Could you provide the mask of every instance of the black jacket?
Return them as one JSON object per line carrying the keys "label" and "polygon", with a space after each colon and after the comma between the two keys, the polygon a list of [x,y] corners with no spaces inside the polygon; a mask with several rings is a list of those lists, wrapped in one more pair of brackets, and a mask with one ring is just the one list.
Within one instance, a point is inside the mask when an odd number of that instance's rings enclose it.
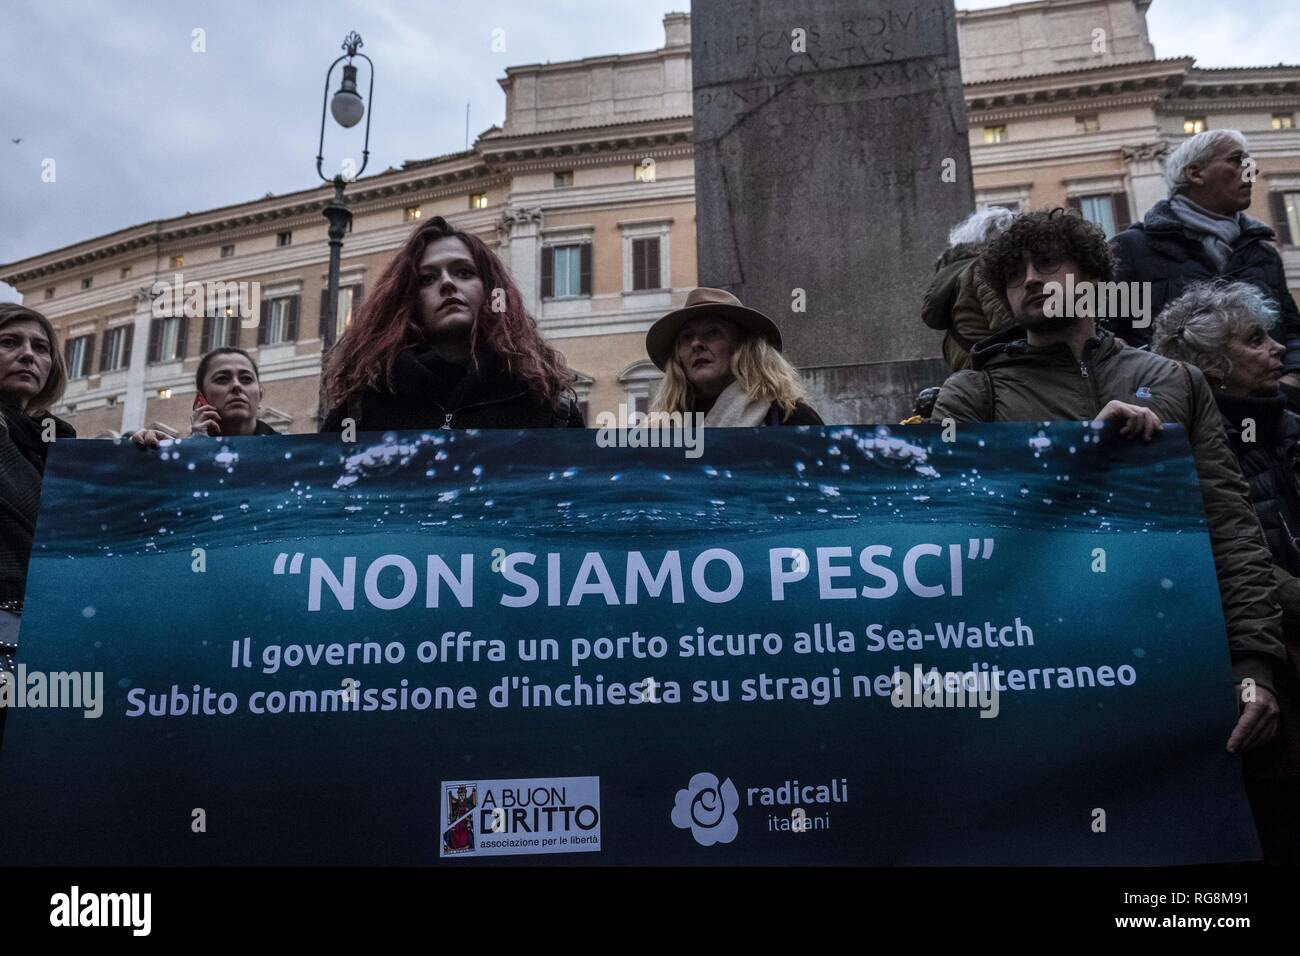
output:
{"label": "black jacket", "polygon": [[800,399],[796,404],[789,417],[781,420],[781,409],[778,403],[773,403],[763,424],[770,425],[798,426],[803,425],[821,425],[825,424],[818,413],[808,404]]}
{"label": "black jacket", "polygon": [[32,547],[42,479],[48,447],[42,436],[46,417],[53,420],[55,440],[75,438],[77,434],[70,424],[52,415],[35,417],[25,414],[12,404],[0,403],[0,487],[0,602],[21,602],[24,594],[28,564]]}
{"label": "black jacket", "polygon": [[[1233,248],[1225,268],[1221,274],[1203,249],[1201,234],[1188,228],[1174,213],[1169,200],[1161,200],[1150,209],[1142,221],[1117,234],[1110,243],[1116,260],[1115,281],[1151,282],[1151,322],[1192,283],[1220,278],[1230,281],[1243,281],[1259,288],[1277,305],[1281,317],[1273,335],[1286,346],[1285,368],[1289,371],[1300,370],[1300,311],[1288,289],[1281,255],[1270,243],[1276,237],[1271,227],[1248,216],[1246,225]],[[1149,345],[1153,328],[1133,328],[1131,319],[1110,319],[1111,330],[1133,346]]]}
{"label": "black jacket", "polygon": [[1226,434],[1250,489],[1251,498],[1275,563],[1292,575],[1300,576],[1300,551],[1294,539],[1300,535],[1300,477],[1295,470],[1300,453],[1300,416],[1286,409],[1286,399],[1280,395],[1269,398],[1234,398],[1216,392],[1215,399],[1223,418]]}
{"label": "black jacket", "polygon": [[572,393],[565,393],[554,406],[542,402],[489,361],[476,368],[443,361],[431,352],[408,348],[399,353],[394,367],[392,392],[367,390],[332,410],[320,425],[319,432],[340,432],[344,418],[354,418],[358,431],[446,428],[498,428],[585,427],[582,414]]}

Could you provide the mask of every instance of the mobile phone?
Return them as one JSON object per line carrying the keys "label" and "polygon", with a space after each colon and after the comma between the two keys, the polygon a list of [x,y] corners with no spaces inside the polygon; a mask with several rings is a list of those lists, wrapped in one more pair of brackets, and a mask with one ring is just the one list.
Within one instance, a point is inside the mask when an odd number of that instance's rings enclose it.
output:
{"label": "mobile phone", "polygon": [[[210,405],[210,403],[201,391],[196,394],[193,406],[193,411],[204,405]],[[218,420],[217,425],[217,433],[220,434],[220,425]]]}

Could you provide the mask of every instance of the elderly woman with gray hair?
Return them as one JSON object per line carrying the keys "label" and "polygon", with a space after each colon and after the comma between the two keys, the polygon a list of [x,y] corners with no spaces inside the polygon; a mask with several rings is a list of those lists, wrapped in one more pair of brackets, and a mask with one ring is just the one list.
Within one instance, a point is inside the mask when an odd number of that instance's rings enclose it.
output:
{"label": "elderly woman with gray hair", "polygon": [[[1284,384],[1300,388],[1300,312],[1288,288],[1282,259],[1272,244],[1276,234],[1268,225],[1245,214],[1251,204],[1255,169],[1245,137],[1236,130],[1216,129],[1189,137],[1167,159],[1164,174],[1170,197],[1153,205],[1142,221],[1117,234],[1112,241],[1116,281],[1150,283],[1150,316],[1156,317],[1191,284],[1219,279],[1249,283],[1271,302],[1279,319],[1271,334],[1284,345]],[[1151,341],[1151,327],[1136,327],[1131,319],[1112,320],[1112,330],[1131,345],[1140,347]]]}
{"label": "elderly woman with gray hair", "polygon": [[1193,283],[1155,322],[1153,345],[1155,352],[1200,368],[1212,386],[1230,444],[1238,459],[1273,558],[1276,595],[1284,613],[1284,637],[1288,653],[1288,674],[1280,675],[1276,688],[1283,730],[1273,743],[1245,757],[1248,789],[1267,860],[1300,863],[1300,538],[1300,417],[1290,411],[1279,389],[1285,347],[1269,334],[1278,317],[1277,305],[1256,287],[1245,283]]}
{"label": "elderly woman with gray hair", "polygon": [[974,267],[979,255],[992,239],[1000,235],[1016,219],[1016,213],[1003,207],[993,206],[977,210],[951,229],[948,238],[948,247],[935,264],[936,274],[923,299],[921,317],[926,326],[946,332],[942,347],[945,360],[952,372],[970,367],[970,350],[974,344],[1011,322],[1011,316],[1001,296],[979,278]]}

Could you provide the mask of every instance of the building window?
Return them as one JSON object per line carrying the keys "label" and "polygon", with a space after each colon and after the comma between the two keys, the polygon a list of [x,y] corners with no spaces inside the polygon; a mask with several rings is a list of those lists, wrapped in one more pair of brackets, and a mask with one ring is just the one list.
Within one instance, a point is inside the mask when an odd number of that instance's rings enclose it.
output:
{"label": "building window", "polygon": [[55,287],[47,287],[44,292],[44,299],[47,301],[53,299],[55,295]]}
{"label": "building window", "polygon": [[158,392],[158,398],[164,400],[172,398],[172,388],[161,388]]}
{"label": "building window", "polygon": [[126,368],[130,362],[130,354],[133,325],[122,325],[106,330],[100,364],[100,372],[106,372]]}
{"label": "building window", "polygon": [[170,259],[171,268],[184,268],[184,255],[173,255]]}
{"label": "building window", "polygon": [[95,336],[93,334],[70,339],[65,344],[65,360],[69,379],[75,379],[84,377],[89,374],[90,360]]}
{"label": "building window", "polygon": [[163,362],[174,361],[182,357],[181,348],[181,334],[182,317],[169,317],[161,320],[161,324],[159,328],[159,344],[157,361]]}
{"label": "building window", "polygon": [[345,287],[339,289],[335,326],[335,340],[342,336],[350,325],[353,317],[354,295],[354,287]]}
{"label": "building window", "polygon": [[289,299],[281,298],[270,301],[269,322],[267,329],[265,344],[271,345],[281,343],[287,339],[288,327]]}
{"label": "building window", "polygon": [[1300,245],[1300,191],[1272,192],[1270,198],[1273,223],[1278,243],[1282,245]]}
{"label": "building window", "polygon": [[554,248],[554,297],[581,295],[581,246],[574,245]]}
{"label": "building window", "polygon": [[93,277],[86,277],[81,280],[81,290],[85,291],[91,289],[93,284]]}
{"label": "building window", "polygon": [[625,390],[626,398],[625,403],[630,411],[643,414],[647,412],[664,376],[652,362],[644,360],[627,367],[618,377]]}
{"label": "building window", "polygon": [[211,316],[205,319],[207,330],[203,347],[204,352],[220,347],[226,347],[239,344],[232,341],[232,333],[237,334],[237,322],[232,308],[226,308],[223,313]]}
{"label": "building window", "polygon": [[1128,197],[1123,191],[1114,193],[1072,197],[1067,200],[1068,205],[1082,218],[1101,227],[1106,237],[1110,238],[1130,224]]}
{"label": "building window", "polygon": [[120,280],[124,280],[130,278],[134,269],[130,266],[121,267],[119,276]]}
{"label": "building window", "polygon": [[422,210],[420,205],[405,207],[403,213],[403,220],[406,222],[413,222],[421,220]]}
{"label": "building window", "polygon": [[656,165],[653,158],[647,158],[634,165],[634,181],[639,182],[656,182]]}
{"label": "building window", "polygon": [[1276,113],[1272,115],[1271,124],[1271,128],[1275,130],[1294,129],[1294,114],[1290,113]]}
{"label": "building window", "polygon": [[487,193],[474,193],[469,196],[469,208],[474,210],[487,208]]}
{"label": "building window", "polygon": [[220,258],[226,258],[233,257],[235,253],[235,246],[232,244],[227,244],[220,247]]}
{"label": "building window", "polygon": [[574,183],[574,174],[572,170],[556,171],[554,174],[553,187],[558,188],[572,187]]}
{"label": "building window", "polygon": [[632,268],[632,287],[634,291],[658,289],[662,288],[660,264],[661,241],[659,237],[639,238],[631,240]]}
{"label": "building window", "polygon": [[1081,133],[1087,133],[1098,132],[1100,129],[1100,119],[1098,114],[1088,114],[1086,115],[1076,116],[1075,121],[1076,132]]}
{"label": "building window", "polygon": [[996,144],[1008,141],[1008,131],[1006,125],[992,125],[983,127],[983,140],[985,144]]}
{"label": "building window", "polygon": [[292,231],[282,231],[277,233],[276,240],[276,247],[286,247],[290,245],[292,241]]}
{"label": "building window", "polygon": [[1207,122],[1205,117],[1189,117],[1184,120],[1183,127],[1184,133],[1191,135],[1202,133],[1207,129]]}

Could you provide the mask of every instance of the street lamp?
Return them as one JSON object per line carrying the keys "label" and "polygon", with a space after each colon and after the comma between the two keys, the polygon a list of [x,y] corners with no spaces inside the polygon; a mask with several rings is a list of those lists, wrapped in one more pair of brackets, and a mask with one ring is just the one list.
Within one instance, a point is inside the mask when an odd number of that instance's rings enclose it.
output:
{"label": "street lamp", "polygon": [[[354,127],[365,115],[366,125],[362,164],[350,175],[352,179],[358,178],[367,166],[370,116],[365,103],[357,90],[357,68],[352,61],[359,56],[370,66],[369,99],[373,105],[373,63],[368,56],[357,51],[364,45],[357,31],[351,31],[341,45],[345,53],[334,61],[326,74],[316,169],[323,181],[334,183],[334,197],[324,208],[323,213],[329,222],[330,255],[322,352],[327,351],[334,343],[338,302],[341,249],[343,238],[351,224],[352,214],[343,193],[347,179],[340,173],[331,178],[323,173],[323,147],[327,106],[336,121],[344,128]],[[333,71],[344,59],[343,75],[339,88],[330,99],[330,82]]]}

